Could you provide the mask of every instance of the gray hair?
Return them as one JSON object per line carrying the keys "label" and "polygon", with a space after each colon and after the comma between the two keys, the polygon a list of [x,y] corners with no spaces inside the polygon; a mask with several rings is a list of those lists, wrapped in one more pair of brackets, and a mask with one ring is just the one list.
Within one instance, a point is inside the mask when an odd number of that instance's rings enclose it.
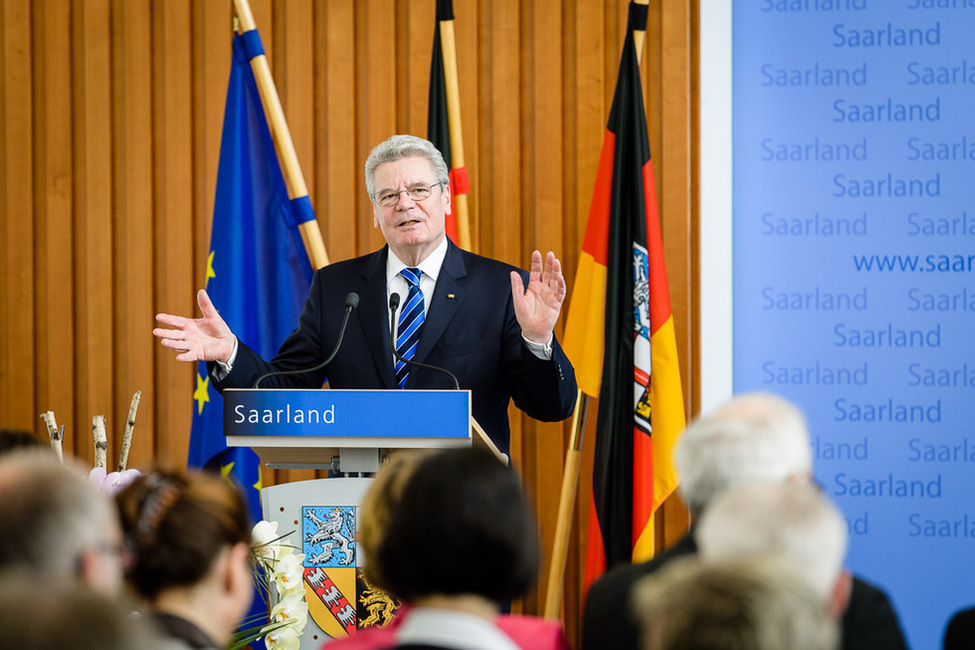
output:
{"label": "gray hair", "polygon": [[369,196],[372,201],[376,190],[374,176],[376,168],[381,164],[396,161],[406,157],[421,156],[425,158],[430,162],[437,183],[449,184],[449,171],[440,151],[430,141],[411,135],[394,135],[376,146],[369,155],[365,164],[365,176],[366,188]]}
{"label": "gray hair", "polygon": [[0,568],[23,568],[37,575],[62,581],[79,579],[79,560],[84,552],[106,542],[115,524],[115,510],[108,498],[97,490],[80,471],[61,465],[54,455],[35,451],[14,452],[0,460]]}
{"label": "gray hair", "polygon": [[848,541],[847,525],[840,512],[830,501],[807,484],[789,483],[767,483],[736,487],[717,498],[702,515],[695,533],[702,558],[708,561],[730,559],[761,553],[775,554],[786,560],[827,603],[841,574]]}
{"label": "gray hair", "polygon": [[634,611],[642,626],[643,649],[648,650],[777,650],[785,648],[800,648],[804,650],[835,650],[839,643],[839,625],[824,602],[781,559],[774,557],[755,557],[717,563],[702,563],[694,556],[676,559],[637,583],[634,588]]}
{"label": "gray hair", "polygon": [[767,393],[750,393],[734,398],[711,413],[689,424],[675,446],[674,459],[681,481],[679,488],[682,498],[696,514],[702,512],[714,498],[734,486],[759,481],[783,481],[794,475],[809,475],[813,466],[808,433],[802,413],[787,400]]}

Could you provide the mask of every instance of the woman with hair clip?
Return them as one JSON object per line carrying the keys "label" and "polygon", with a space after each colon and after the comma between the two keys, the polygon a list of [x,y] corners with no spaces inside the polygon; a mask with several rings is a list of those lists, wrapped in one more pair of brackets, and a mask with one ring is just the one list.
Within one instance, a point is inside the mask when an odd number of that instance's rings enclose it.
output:
{"label": "woman with hair clip", "polygon": [[122,528],[133,560],[126,577],[129,585],[145,604],[145,612],[156,624],[165,640],[164,649],[171,650],[223,648],[249,607],[254,592],[250,560],[251,528],[246,504],[241,494],[227,481],[215,475],[180,470],[155,473],[140,477],[116,497]]}

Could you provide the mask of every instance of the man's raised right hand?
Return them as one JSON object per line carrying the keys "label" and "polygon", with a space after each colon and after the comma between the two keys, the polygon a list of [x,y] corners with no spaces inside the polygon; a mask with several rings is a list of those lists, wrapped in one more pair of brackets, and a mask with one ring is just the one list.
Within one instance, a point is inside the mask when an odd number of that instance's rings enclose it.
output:
{"label": "man's raised right hand", "polygon": [[176,359],[183,362],[216,361],[225,363],[229,361],[234,348],[236,338],[217,311],[205,290],[199,290],[198,295],[198,303],[203,314],[202,318],[193,319],[162,313],[156,315],[156,321],[165,327],[158,327],[153,330],[153,335],[159,338],[162,346],[178,353]]}

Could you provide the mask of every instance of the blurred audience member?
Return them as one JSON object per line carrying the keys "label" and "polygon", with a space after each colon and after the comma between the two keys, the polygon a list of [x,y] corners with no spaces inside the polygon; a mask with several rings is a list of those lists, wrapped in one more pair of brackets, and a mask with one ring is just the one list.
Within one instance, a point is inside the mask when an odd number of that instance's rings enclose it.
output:
{"label": "blurred audience member", "polygon": [[373,583],[377,583],[381,580],[377,574],[377,563],[369,560],[378,556],[380,547],[387,531],[404,489],[419,462],[431,454],[425,451],[393,454],[377,474],[362,500],[357,531],[358,549],[365,559],[363,573],[366,579]]}
{"label": "blurred audience member", "polygon": [[117,495],[116,499],[126,541],[133,553],[133,562],[127,576],[128,583],[146,605],[146,611],[167,638],[166,649],[223,648],[249,607],[254,587],[250,561],[251,530],[247,507],[241,493],[225,480],[212,474],[181,471],[153,473],[139,478]]}
{"label": "blurred audience member", "polygon": [[748,558],[703,563],[692,557],[680,558],[637,584],[634,591],[635,611],[644,625],[642,649],[651,650],[837,650],[839,637],[837,621],[830,614],[822,598],[779,557],[755,555]]}
{"label": "blurred audience member", "polygon": [[944,633],[943,650],[972,650],[975,646],[975,606],[955,612],[949,621]]}
{"label": "blurred audience member", "polygon": [[[703,514],[715,498],[733,487],[759,482],[811,482],[812,458],[809,437],[803,416],[797,408],[785,399],[766,393],[749,393],[738,396],[688,425],[675,447],[674,458],[681,482],[678,488],[694,519]],[[597,650],[610,647],[625,650],[638,648],[638,627],[631,614],[633,584],[675,558],[698,552],[693,522],[688,534],[647,562],[615,568],[594,583],[588,591],[583,612],[583,650]],[[850,601],[842,621],[842,647],[846,650],[905,650],[906,646],[897,616],[886,594],[878,588],[854,576]]]}
{"label": "blurred audience member", "polygon": [[0,458],[0,569],[22,568],[39,580],[62,583],[77,581],[90,588],[108,594],[116,594],[121,586],[123,553],[122,537],[115,511],[108,499],[91,486],[83,474],[69,463],[63,466],[53,454],[25,449]]}
{"label": "blurred audience member", "polygon": [[363,501],[359,533],[360,549],[365,558],[365,577],[404,603],[390,626],[363,630],[350,638],[326,644],[328,650],[373,650],[382,648],[429,647],[480,650],[524,648],[568,650],[559,623],[523,616],[499,615],[499,604],[523,595],[536,580],[539,557],[536,524],[516,474],[483,449],[448,450],[419,458],[401,457],[383,467]]}
{"label": "blurred audience member", "polygon": [[796,483],[742,485],[718,496],[701,517],[696,534],[700,557],[705,561],[736,559],[757,554],[773,554],[780,557],[815,590],[834,617],[839,618],[848,606],[851,584],[850,574],[842,569],[848,542],[847,524],[838,509],[809,485]]}
{"label": "blurred audience member", "polygon": [[89,589],[74,582],[39,582],[30,572],[12,571],[0,576],[0,646],[22,650],[61,650],[68,648],[75,650],[156,650],[159,646],[144,621],[134,616],[115,598],[93,592]]}
{"label": "blurred audience member", "polygon": [[15,429],[3,428],[0,431],[0,456],[21,449],[39,449],[50,448],[48,444],[28,431]]}

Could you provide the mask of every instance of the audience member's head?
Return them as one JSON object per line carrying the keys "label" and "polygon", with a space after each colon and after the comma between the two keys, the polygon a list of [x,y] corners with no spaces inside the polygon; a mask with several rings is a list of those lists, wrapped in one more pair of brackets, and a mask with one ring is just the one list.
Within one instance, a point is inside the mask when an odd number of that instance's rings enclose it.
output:
{"label": "audience member's head", "polygon": [[16,429],[2,428],[0,431],[0,456],[3,456],[14,451],[24,449],[38,449],[49,448],[47,444],[28,431]]}
{"label": "audience member's head", "polygon": [[9,454],[0,460],[0,569],[23,568],[42,581],[68,582],[77,580],[88,587],[106,593],[116,593],[121,584],[122,568],[122,539],[116,515],[110,501],[90,485],[86,477],[72,466],[61,464],[54,455],[46,452],[25,450]]}
{"label": "audience member's head", "polygon": [[253,591],[250,555],[251,530],[246,502],[240,492],[228,481],[210,473],[179,471],[164,471],[141,476],[115,497],[126,540],[133,554],[133,561],[127,576],[129,584],[153,611],[173,614],[193,622],[221,645],[249,606]]}
{"label": "audience member's head", "polygon": [[831,617],[824,603],[806,582],[795,575],[788,564],[775,556],[746,558],[712,563],[702,562],[695,557],[679,558],[636,584],[634,598],[634,607],[643,625],[643,649],[650,650],[834,650],[838,647],[839,633],[837,621]]}
{"label": "audience member's head", "polygon": [[842,570],[848,541],[847,525],[840,512],[830,501],[807,484],[793,483],[757,483],[731,489],[715,499],[702,516],[695,535],[702,558],[706,561],[732,559],[757,554],[776,554],[791,565],[794,571],[810,584],[835,615],[839,616],[847,605],[850,586],[849,575]]}
{"label": "audience member's head", "polygon": [[502,464],[490,453],[481,449],[454,449],[434,454],[420,461],[405,484],[374,557],[367,556],[367,562],[376,562],[374,572],[378,585],[403,601],[421,605],[429,597],[475,596],[493,604],[523,595],[534,584],[539,560],[539,551],[535,521],[515,472]]}
{"label": "audience member's head", "polygon": [[378,556],[379,548],[388,528],[393,514],[397,508],[405,486],[419,462],[430,453],[424,451],[400,453],[393,454],[377,474],[362,500],[357,530],[358,551],[365,557],[363,572],[367,580],[376,584],[382,583],[382,579],[378,572],[378,564],[369,560]]}
{"label": "audience member's head", "polygon": [[808,434],[803,416],[798,409],[786,400],[770,394],[750,393],[736,397],[709,414],[691,423],[685,430],[675,448],[675,462],[681,481],[679,488],[682,497],[695,514],[700,514],[716,496],[733,486],[762,481],[784,481],[793,477],[807,479],[811,474],[812,460]]}
{"label": "audience member's head", "polygon": [[93,592],[89,589],[73,582],[40,583],[31,573],[13,571],[0,575],[0,646],[23,650],[115,650],[152,649],[158,647],[156,640],[139,617],[133,617],[130,612],[118,599]]}
{"label": "audience member's head", "polygon": [[970,650],[975,647],[975,606],[954,613],[946,627],[943,640],[943,650]]}

